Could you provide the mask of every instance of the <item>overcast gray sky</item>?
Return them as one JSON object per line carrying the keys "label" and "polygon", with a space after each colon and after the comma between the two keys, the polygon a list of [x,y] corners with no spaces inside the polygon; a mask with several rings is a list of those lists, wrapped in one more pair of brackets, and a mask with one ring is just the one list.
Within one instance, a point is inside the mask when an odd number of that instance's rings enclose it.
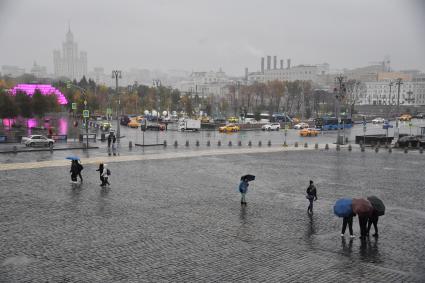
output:
{"label": "overcast gray sky", "polygon": [[216,70],[221,67],[229,74],[243,75],[244,66],[253,71],[259,69],[260,56],[276,54],[279,58],[291,58],[294,64],[312,64],[328,62],[333,69],[360,67],[372,61],[382,60],[385,55],[390,55],[393,69],[419,69],[425,72],[425,0],[419,0],[237,0],[141,0],[137,1],[123,0],[62,0],[0,0],[0,65],[17,65],[29,69],[34,60],[48,67],[49,72],[53,71],[53,49],[59,49],[64,41],[69,19],[71,28],[80,50],[87,51],[89,70],[101,65],[108,72],[113,68],[127,69],[131,68],[203,70]]}

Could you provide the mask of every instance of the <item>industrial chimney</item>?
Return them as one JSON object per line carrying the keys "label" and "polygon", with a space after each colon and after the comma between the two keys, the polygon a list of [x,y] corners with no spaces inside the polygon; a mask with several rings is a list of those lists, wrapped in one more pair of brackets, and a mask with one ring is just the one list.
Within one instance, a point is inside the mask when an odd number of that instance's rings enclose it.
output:
{"label": "industrial chimney", "polygon": [[280,61],[280,69],[283,69],[284,67],[284,61],[282,58]]}
{"label": "industrial chimney", "polygon": [[263,56],[261,59],[261,73],[264,73],[264,67],[265,59]]}
{"label": "industrial chimney", "polygon": [[290,69],[291,65],[291,59],[287,59],[287,69]]}
{"label": "industrial chimney", "polygon": [[271,56],[267,56],[267,70],[270,70],[271,68]]}
{"label": "industrial chimney", "polygon": [[274,56],[273,59],[273,66],[274,68],[272,69],[277,69],[277,56]]}
{"label": "industrial chimney", "polygon": [[245,71],[245,81],[248,81],[248,69],[246,66]]}

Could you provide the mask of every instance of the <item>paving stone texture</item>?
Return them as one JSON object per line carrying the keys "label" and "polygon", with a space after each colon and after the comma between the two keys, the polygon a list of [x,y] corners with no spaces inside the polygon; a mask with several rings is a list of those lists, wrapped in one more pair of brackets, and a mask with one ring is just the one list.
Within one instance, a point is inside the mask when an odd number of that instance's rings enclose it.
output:
{"label": "paving stone texture", "polygon": [[[51,167],[0,171],[0,282],[425,282],[425,180],[423,155],[314,150],[300,151],[250,153],[113,162],[108,165],[112,172],[110,188],[101,189],[95,164],[87,164],[83,170],[84,182],[81,186],[69,184],[69,167]],[[379,196],[387,205],[387,214],[379,219],[380,238],[363,241],[340,237],[342,220],[333,215],[332,208],[335,200],[341,197],[365,197],[369,195]],[[247,172],[257,176],[249,188],[246,207],[241,207],[237,189],[239,177]],[[318,189],[318,200],[315,204],[313,217],[308,216],[305,190],[310,179],[314,180]],[[359,234],[358,222],[355,218],[354,233]]]}

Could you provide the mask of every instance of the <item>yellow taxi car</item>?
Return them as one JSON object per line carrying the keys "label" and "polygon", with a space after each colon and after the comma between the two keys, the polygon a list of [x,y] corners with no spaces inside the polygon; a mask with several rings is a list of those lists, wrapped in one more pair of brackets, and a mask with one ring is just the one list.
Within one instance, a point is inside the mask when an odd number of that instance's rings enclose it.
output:
{"label": "yellow taxi car", "polygon": [[236,117],[230,117],[227,119],[229,123],[237,123],[238,122],[238,118]]}
{"label": "yellow taxi car", "polygon": [[127,125],[129,126],[127,127],[133,128],[137,128],[141,125],[136,119],[132,119]]}
{"label": "yellow taxi car", "polygon": [[208,117],[202,117],[201,119],[201,123],[209,123],[210,121]]}
{"label": "yellow taxi car", "polygon": [[405,114],[401,115],[399,119],[401,120],[399,121],[411,121],[412,117],[410,114]]}
{"label": "yellow taxi car", "polygon": [[305,128],[299,131],[299,135],[303,137],[312,136],[317,136],[319,133],[319,131],[313,128]]}
{"label": "yellow taxi car", "polygon": [[219,132],[236,132],[240,131],[240,127],[234,124],[230,124],[220,127],[219,128]]}

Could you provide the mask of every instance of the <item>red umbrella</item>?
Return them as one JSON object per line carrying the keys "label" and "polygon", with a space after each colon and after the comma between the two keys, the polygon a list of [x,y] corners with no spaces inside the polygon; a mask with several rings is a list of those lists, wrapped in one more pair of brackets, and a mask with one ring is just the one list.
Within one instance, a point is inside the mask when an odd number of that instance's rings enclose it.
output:
{"label": "red umbrella", "polygon": [[369,216],[371,215],[373,211],[373,207],[369,201],[365,199],[354,199],[353,197],[352,204],[352,209],[354,213],[360,216]]}

